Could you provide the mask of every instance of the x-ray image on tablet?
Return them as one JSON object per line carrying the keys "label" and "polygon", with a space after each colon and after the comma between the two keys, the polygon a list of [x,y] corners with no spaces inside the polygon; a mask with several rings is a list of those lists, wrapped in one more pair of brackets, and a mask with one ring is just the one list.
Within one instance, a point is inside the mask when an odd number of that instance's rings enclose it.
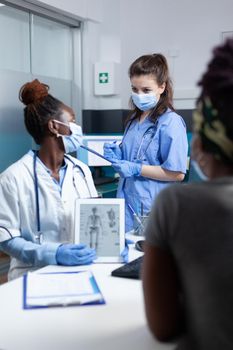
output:
{"label": "x-ray image on tablet", "polygon": [[97,254],[97,258],[96,262],[118,262],[122,260],[120,255],[124,248],[125,242],[124,207],[124,199],[95,198],[91,199],[77,199],[75,208],[76,212],[75,217],[75,243],[84,243],[88,246],[95,249]]}

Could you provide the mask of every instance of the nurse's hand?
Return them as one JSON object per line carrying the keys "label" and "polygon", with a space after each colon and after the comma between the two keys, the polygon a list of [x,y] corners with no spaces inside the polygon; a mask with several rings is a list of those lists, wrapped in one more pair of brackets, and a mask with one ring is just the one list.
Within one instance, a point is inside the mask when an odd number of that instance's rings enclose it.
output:
{"label": "nurse's hand", "polygon": [[96,258],[96,254],[95,250],[88,247],[84,244],[63,244],[59,246],[57,250],[56,255],[57,264],[60,265],[72,266],[77,265],[84,265],[92,263]]}
{"label": "nurse's hand", "polygon": [[112,162],[112,167],[113,167],[115,171],[119,173],[121,177],[125,178],[135,176],[140,176],[141,172],[142,165],[141,163],[137,163],[124,160],[119,160],[121,161],[116,161]]}
{"label": "nurse's hand", "polygon": [[122,151],[119,145],[118,145],[114,142],[112,143],[104,143],[104,148],[103,146],[104,152],[104,156],[111,162],[115,160],[121,160],[122,158]]}

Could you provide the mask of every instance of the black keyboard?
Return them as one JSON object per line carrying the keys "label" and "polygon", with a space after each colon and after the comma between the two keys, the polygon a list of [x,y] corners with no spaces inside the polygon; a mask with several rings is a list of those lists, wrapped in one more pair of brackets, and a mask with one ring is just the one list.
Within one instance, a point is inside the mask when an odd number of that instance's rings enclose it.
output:
{"label": "black keyboard", "polygon": [[139,279],[141,278],[140,273],[143,260],[143,256],[140,257],[112,271],[111,275],[117,277],[131,278],[135,279]]}

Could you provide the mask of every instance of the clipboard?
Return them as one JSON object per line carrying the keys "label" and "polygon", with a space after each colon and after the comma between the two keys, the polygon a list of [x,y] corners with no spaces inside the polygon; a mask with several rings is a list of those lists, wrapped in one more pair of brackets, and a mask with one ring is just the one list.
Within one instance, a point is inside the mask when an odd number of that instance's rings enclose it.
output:
{"label": "clipboard", "polygon": [[[70,272],[34,273],[28,273],[23,276],[23,310],[32,309],[54,307],[96,305],[105,304],[105,301],[94,276],[91,271],[70,271]],[[83,285],[78,285],[78,283],[83,283]]]}

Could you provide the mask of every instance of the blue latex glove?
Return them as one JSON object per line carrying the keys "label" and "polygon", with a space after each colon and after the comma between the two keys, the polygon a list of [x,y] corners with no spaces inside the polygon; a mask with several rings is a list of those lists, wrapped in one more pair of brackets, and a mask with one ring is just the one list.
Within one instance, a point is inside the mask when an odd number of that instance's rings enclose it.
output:
{"label": "blue latex glove", "polygon": [[128,254],[129,248],[127,243],[125,240],[125,247],[121,253],[122,254],[120,254],[123,259],[124,263],[127,263],[128,261]]}
{"label": "blue latex glove", "polygon": [[115,171],[119,173],[121,177],[125,178],[135,176],[140,176],[142,164],[140,163],[132,162],[124,160],[119,160],[121,161],[115,161],[112,163],[112,167],[113,167]]}
{"label": "blue latex glove", "polygon": [[104,143],[104,155],[108,160],[112,162],[114,160],[121,160],[122,158],[122,151],[119,145],[116,144],[116,141],[112,143]]}
{"label": "blue latex glove", "polygon": [[130,244],[134,244],[136,243],[132,240],[127,238],[125,239],[126,245]]}
{"label": "blue latex glove", "polygon": [[65,265],[69,266],[78,265],[84,265],[92,263],[95,258],[96,260],[96,254],[95,250],[88,247],[84,244],[63,244],[58,247],[56,254],[57,265]]}

